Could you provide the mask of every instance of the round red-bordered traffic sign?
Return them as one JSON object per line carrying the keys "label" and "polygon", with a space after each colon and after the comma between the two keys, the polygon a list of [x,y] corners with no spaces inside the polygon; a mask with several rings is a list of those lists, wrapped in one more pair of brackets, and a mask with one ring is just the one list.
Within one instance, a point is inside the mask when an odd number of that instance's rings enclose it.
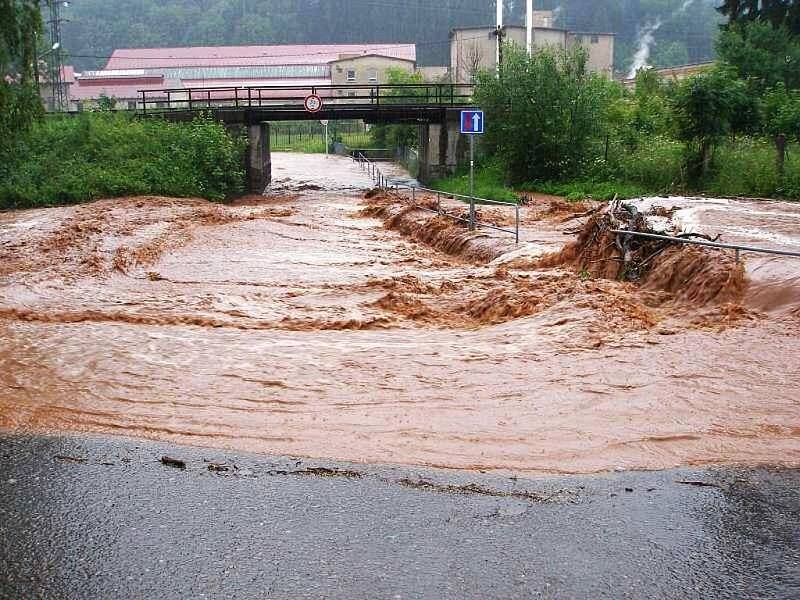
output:
{"label": "round red-bordered traffic sign", "polygon": [[322,100],[319,96],[315,94],[311,94],[305,98],[304,103],[305,110],[312,113],[318,112],[322,108],[323,104]]}

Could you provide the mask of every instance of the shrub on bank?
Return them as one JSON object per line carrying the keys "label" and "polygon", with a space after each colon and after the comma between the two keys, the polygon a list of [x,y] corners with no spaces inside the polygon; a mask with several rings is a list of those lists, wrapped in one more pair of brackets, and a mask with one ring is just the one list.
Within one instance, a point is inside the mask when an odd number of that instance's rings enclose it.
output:
{"label": "shrub on bank", "polygon": [[74,203],[105,197],[146,194],[186,197],[202,197],[212,200],[221,200],[242,191],[244,184],[243,150],[244,141],[229,134],[221,124],[202,117],[188,124],[174,124],[159,120],[138,120],[129,115],[104,113],[89,113],[75,117],[50,117],[36,124],[0,158],[0,208],[32,207]]}

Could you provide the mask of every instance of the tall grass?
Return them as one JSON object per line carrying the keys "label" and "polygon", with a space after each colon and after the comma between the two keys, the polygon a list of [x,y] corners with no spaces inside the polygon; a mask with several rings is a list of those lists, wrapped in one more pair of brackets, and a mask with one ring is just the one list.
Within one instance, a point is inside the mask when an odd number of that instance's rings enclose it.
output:
{"label": "tall grass", "polygon": [[221,200],[242,191],[244,185],[243,140],[230,135],[221,124],[202,118],[187,124],[174,124],[159,120],[137,120],[126,114],[88,113],[77,117],[51,117],[37,124],[4,156],[0,157],[0,208],[29,207],[81,202],[103,197],[145,194],[204,197],[213,200]]}
{"label": "tall grass", "polygon": [[783,195],[782,184],[777,167],[775,145],[767,140],[742,138],[718,147],[714,156],[714,174],[705,184],[707,193],[726,196],[746,196],[767,197]]}

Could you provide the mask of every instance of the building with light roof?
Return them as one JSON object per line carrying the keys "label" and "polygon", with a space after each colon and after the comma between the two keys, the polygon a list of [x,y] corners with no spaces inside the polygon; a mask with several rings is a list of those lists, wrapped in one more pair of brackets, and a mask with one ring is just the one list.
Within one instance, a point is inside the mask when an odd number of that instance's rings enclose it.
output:
{"label": "building with light roof", "polygon": [[239,46],[126,49],[115,50],[103,69],[76,74],[69,91],[70,109],[76,110],[93,105],[102,96],[116,99],[120,108],[135,108],[139,90],[160,90],[202,87],[297,86],[321,86],[336,83],[368,82],[378,84],[386,82],[386,70],[390,67],[398,67],[413,71],[416,65],[416,48],[414,44],[338,44],[324,45]]}

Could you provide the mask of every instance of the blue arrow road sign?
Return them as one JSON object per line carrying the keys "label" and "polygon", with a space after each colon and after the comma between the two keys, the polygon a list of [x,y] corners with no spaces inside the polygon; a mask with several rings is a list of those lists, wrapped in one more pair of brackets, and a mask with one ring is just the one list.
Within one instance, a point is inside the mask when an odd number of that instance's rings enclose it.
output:
{"label": "blue arrow road sign", "polygon": [[461,134],[484,134],[484,115],[483,111],[477,110],[465,110],[461,112]]}

